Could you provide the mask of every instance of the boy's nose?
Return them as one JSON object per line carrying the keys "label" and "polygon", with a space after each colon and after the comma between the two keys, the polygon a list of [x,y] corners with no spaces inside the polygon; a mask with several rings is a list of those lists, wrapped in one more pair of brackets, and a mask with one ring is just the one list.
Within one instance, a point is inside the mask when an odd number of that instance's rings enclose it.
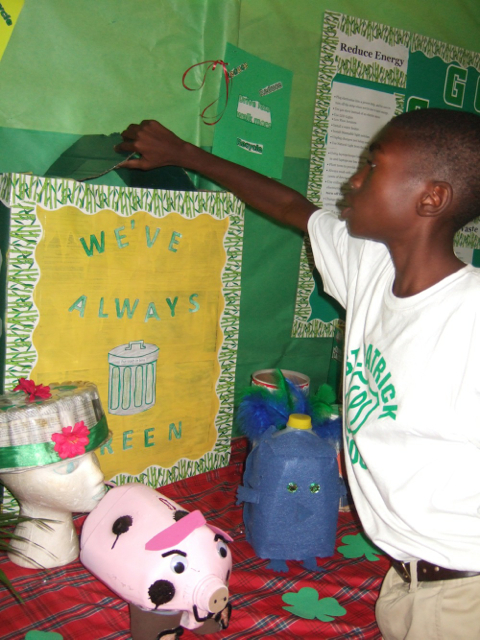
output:
{"label": "boy's nose", "polygon": [[362,184],[366,174],[368,170],[368,165],[365,165],[361,168],[349,179],[348,184],[351,190],[359,189]]}

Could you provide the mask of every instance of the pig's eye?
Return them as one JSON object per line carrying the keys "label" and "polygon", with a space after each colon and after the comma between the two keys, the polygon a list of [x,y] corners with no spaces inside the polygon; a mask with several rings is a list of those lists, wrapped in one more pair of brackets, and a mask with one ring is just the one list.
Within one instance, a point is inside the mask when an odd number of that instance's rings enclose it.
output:
{"label": "pig's eye", "polygon": [[218,540],[216,544],[216,548],[218,553],[222,558],[226,558],[227,556],[227,547],[225,543],[221,540]]}
{"label": "pig's eye", "polygon": [[188,567],[188,563],[185,557],[178,555],[173,555],[171,559],[170,566],[171,570],[176,573],[179,574],[183,573]]}

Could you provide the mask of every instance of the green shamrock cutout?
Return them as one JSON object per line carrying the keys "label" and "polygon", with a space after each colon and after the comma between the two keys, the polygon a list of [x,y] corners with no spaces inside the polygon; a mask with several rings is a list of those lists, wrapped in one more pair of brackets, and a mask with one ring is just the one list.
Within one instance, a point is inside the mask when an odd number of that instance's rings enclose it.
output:
{"label": "green shamrock cutout", "polygon": [[288,592],[282,596],[282,600],[291,606],[282,607],[297,616],[302,618],[311,620],[316,618],[324,622],[331,622],[336,617],[343,616],[347,611],[340,605],[336,599],[327,597],[319,600],[319,594],[315,589],[308,587],[304,587],[298,592]]}
{"label": "green shamrock cutout", "polygon": [[353,558],[358,558],[365,556],[370,561],[378,561],[378,555],[383,555],[383,552],[370,541],[363,533],[360,533],[355,535],[348,535],[343,537],[342,540],[345,546],[340,546],[337,550],[346,558],[352,559]]}
{"label": "green shamrock cutout", "polygon": [[47,632],[32,630],[27,633],[24,640],[62,640],[63,636],[58,633],[54,632]]}

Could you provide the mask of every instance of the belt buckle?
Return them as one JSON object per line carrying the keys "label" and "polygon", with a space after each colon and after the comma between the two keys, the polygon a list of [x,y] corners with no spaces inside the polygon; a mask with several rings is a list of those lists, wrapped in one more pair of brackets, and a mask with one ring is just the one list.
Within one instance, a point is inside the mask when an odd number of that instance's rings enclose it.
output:
{"label": "belt buckle", "polygon": [[410,563],[406,563],[402,561],[400,561],[401,569],[402,567],[403,576],[402,576],[407,582],[411,582],[411,577],[410,566],[409,568]]}

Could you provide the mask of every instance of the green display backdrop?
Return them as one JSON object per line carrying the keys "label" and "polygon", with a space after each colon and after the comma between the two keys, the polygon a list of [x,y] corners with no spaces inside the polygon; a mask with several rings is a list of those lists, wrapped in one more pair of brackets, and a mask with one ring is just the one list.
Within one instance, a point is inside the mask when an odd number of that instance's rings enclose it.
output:
{"label": "green display backdrop", "polygon": [[[189,92],[182,87],[182,73],[190,66],[201,61],[223,58],[227,42],[265,60],[294,72],[282,181],[306,194],[321,36],[325,10],[332,10],[434,38],[473,51],[479,51],[480,5],[477,0],[453,0],[439,9],[437,0],[393,0],[385,4],[372,0],[339,0],[332,4],[324,0],[141,0],[84,0],[78,4],[58,0],[25,0],[0,62],[0,172],[30,172],[40,175],[73,175],[83,162],[102,170],[115,161],[110,136],[123,130],[129,123],[148,118],[158,119],[188,140],[209,149],[212,144],[214,127],[204,126],[198,114],[218,96],[222,69],[210,73],[201,91]],[[239,345],[236,381],[237,395],[249,382],[251,373],[257,369],[278,366],[303,372],[311,376],[313,390],[328,378],[333,338],[291,338],[302,236],[247,209],[245,222]],[[168,186],[170,180],[176,181],[172,188],[188,188],[191,177],[197,186],[206,186],[195,177],[174,171],[173,176],[161,171],[151,175],[114,172],[98,180],[110,185]],[[1,0],[8,14],[10,1],[18,9],[19,1]]]}
{"label": "green display backdrop", "polygon": [[[371,141],[393,117],[406,111],[428,108],[439,108],[480,113],[480,54],[431,38],[371,21],[327,11],[324,20],[313,131],[309,181],[307,197],[320,208],[342,211],[350,177],[366,162]],[[307,239],[302,255],[293,336],[315,335],[322,337],[333,335],[337,323],[332,312],[332,305],[320,295],[322,285],[312,277],[310,246]],[[475,265],[480,264],[480,221],[476,220],[460,230],[455,239],[455,252],[460,259]]]}

